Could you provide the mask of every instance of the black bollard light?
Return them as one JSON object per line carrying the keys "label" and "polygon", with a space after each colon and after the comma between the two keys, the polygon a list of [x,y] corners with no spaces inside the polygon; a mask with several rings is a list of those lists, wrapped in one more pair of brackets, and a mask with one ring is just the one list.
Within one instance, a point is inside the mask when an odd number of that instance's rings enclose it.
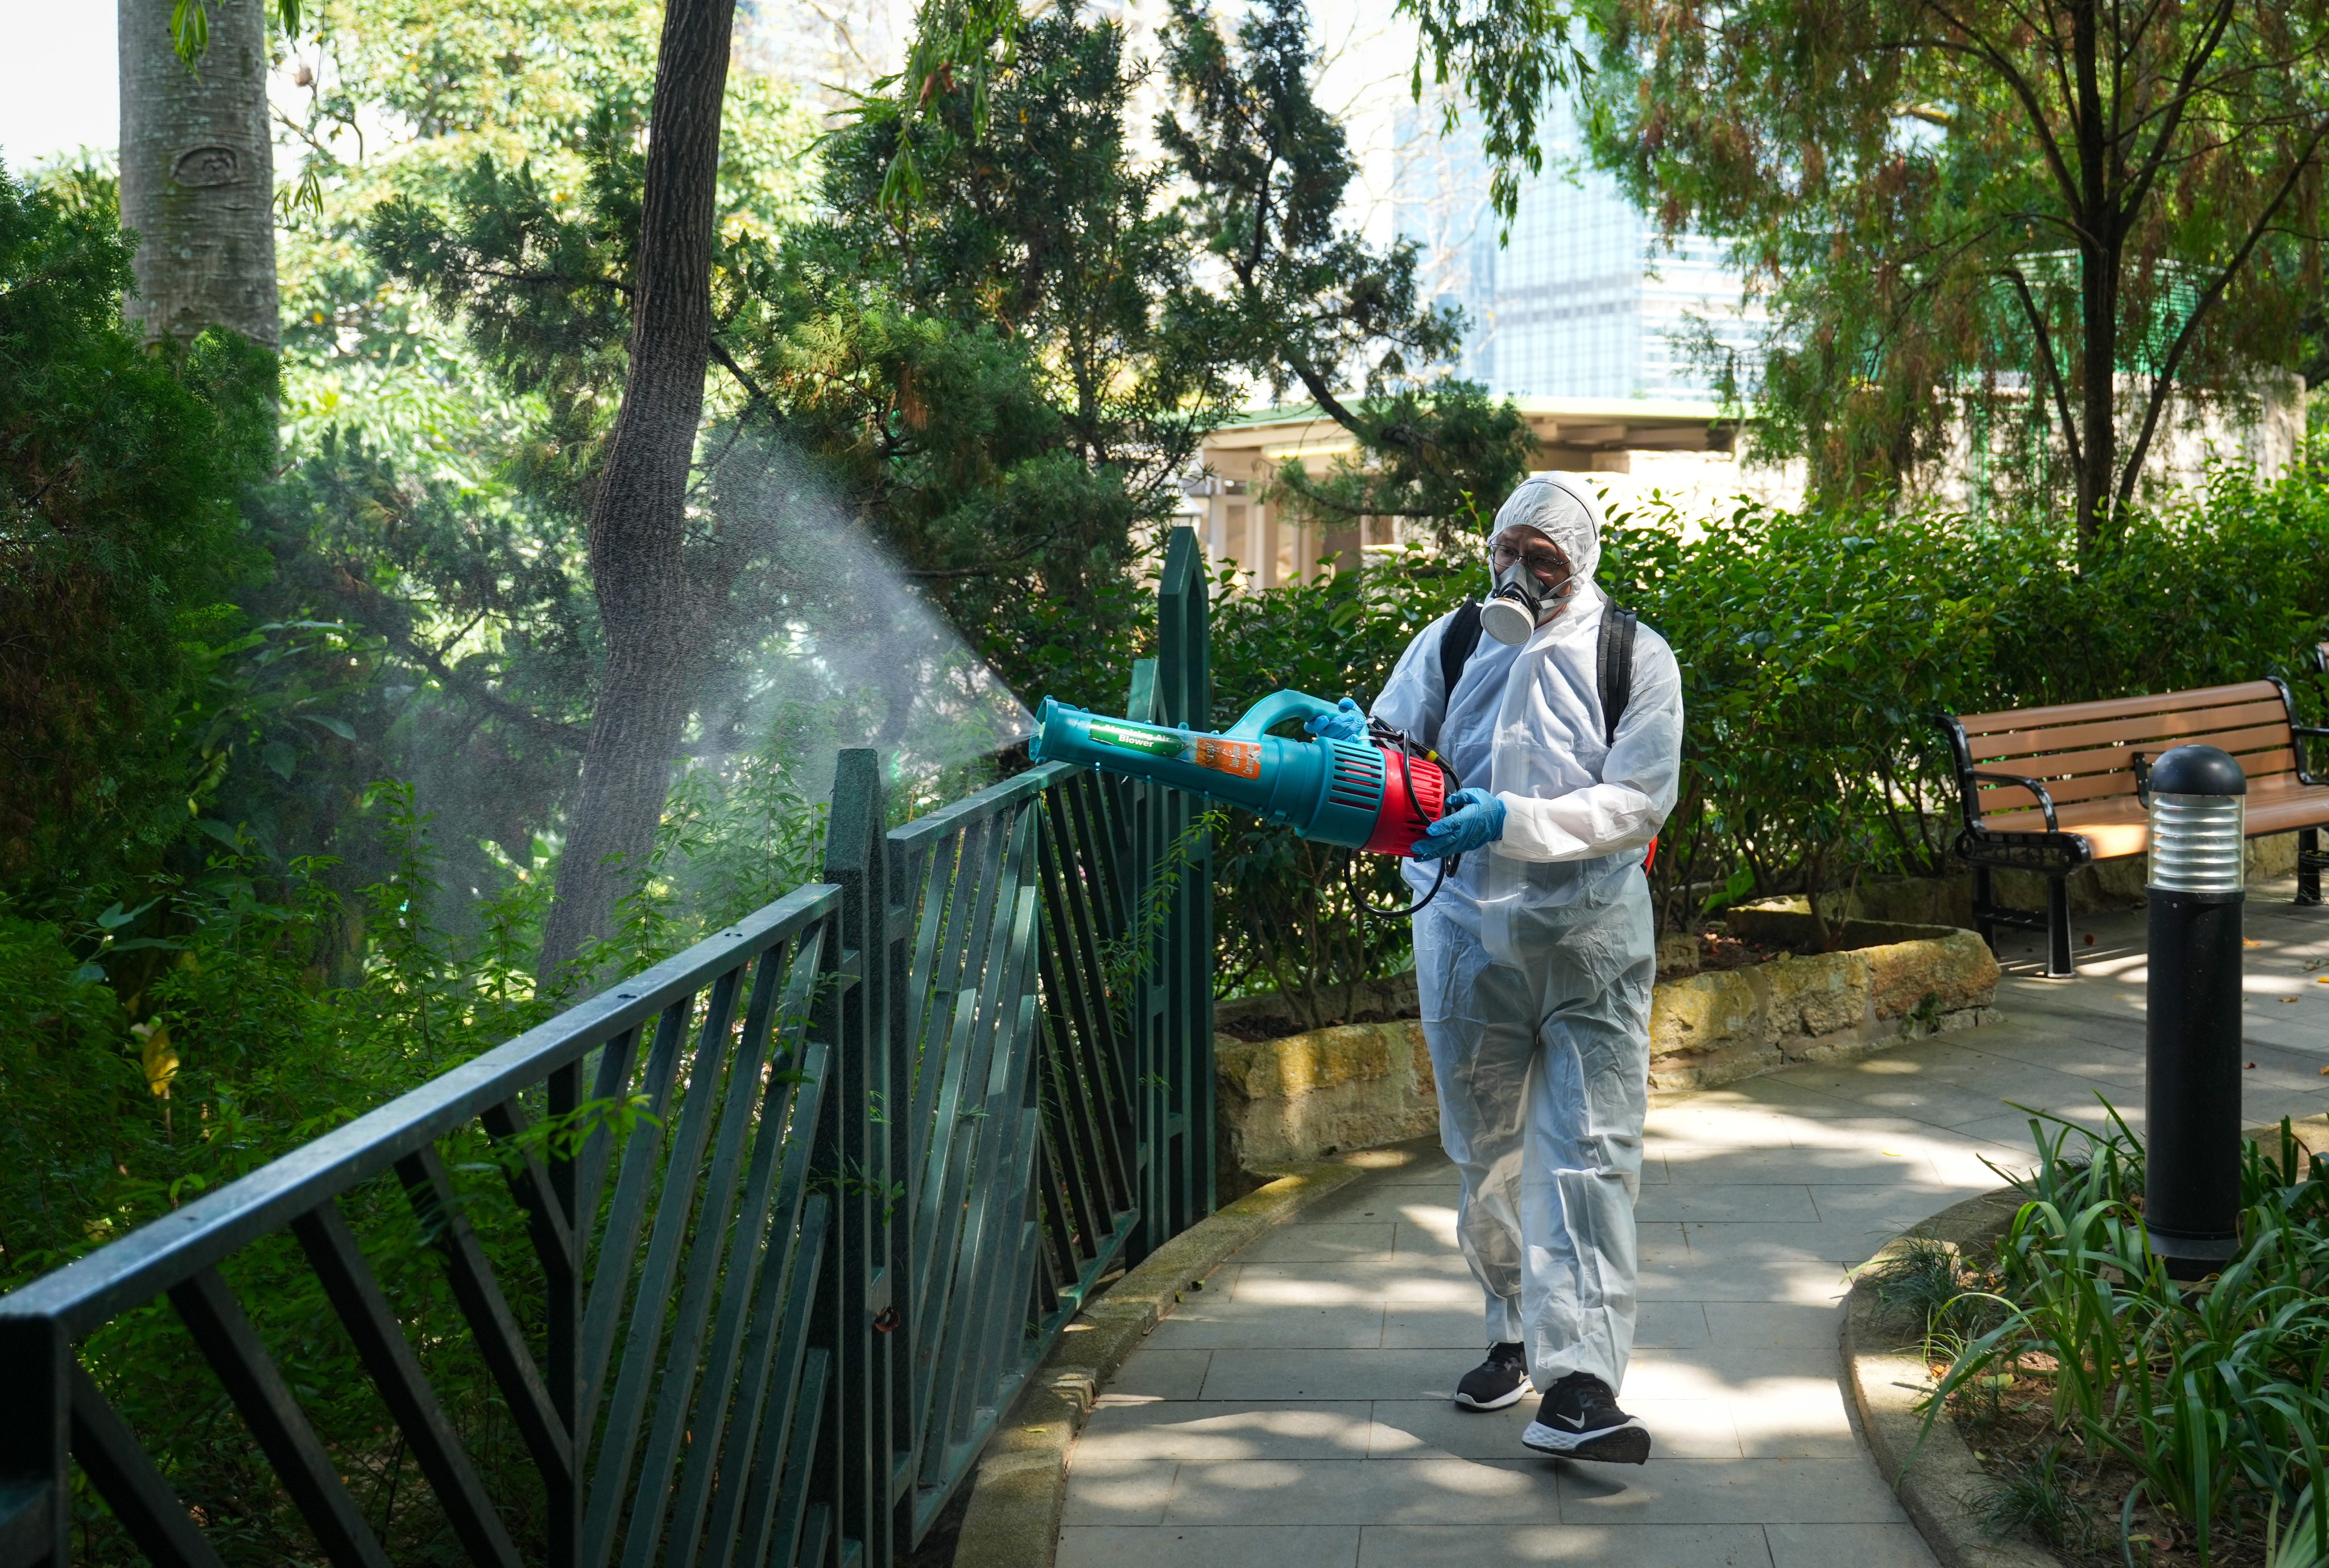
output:
{"label": "black bollard light", "polygon": [[2238,761],[2219,748],[2195,744],[2176,747],[2161,755],[2149,772],[2148,962],[2145,1220],[2152,1248],[2173,1279],[2196,1280],[2217,1270],[2235,1254],[2240,1200],[2242,911],[2245,779]]}

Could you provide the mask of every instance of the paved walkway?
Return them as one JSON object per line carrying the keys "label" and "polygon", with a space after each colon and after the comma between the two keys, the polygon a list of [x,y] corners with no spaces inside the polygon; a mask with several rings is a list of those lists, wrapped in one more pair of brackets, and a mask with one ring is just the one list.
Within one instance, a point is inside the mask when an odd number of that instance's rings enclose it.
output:
{"label": "paved walkway", "polygon": [[[1854,1436],[1839,1382],[1837,1332],[1844,1271],[1907,1225],[1997,1182],[1980,1157],[2014,1162],[2029,1145],[2023,1119],[2005,1100],[2098,1120],[2098,1091],[2141,1125],[2145,918],[2139,912],[2083,921],[2079,979],[2037,979],[2035,942],[2009,949],[2001,1025],[1934,1039],[1845,1066],[1799,1068],[1713,1091],[1664,1097],[1652,1109],[1641,1200],[1642,1318],[1623,1402],[1652,1428],[1658,1449],[1645,1468],[1577,1465],[1533,1457],[1518,1441],[1535,1401],[1498,1414],[1457,1412],[1448,1392],[1482,1352],[1478,1298],[1454,1242],[1454,1174],[1436,1150],[1372,1176],[1246,1249],[1160,1326],[1104,1396],[1073,1452],[1059,1568],[1342,1568],[1588,1563],[1629,1568],[1928,1568],[1933,1562]],[[2329,909],[2294,910],[2288,883],[2252,890],[2248,920],[2248,1110],[2256,1122],[2329,1109]]]}

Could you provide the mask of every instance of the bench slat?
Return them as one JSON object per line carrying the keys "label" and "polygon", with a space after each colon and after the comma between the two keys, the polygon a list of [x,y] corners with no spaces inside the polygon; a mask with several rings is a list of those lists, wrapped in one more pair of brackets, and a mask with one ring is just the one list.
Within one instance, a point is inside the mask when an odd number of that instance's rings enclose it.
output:
{"label": "bench slat", "polygon": [[[2063,831],[2083,831],[2096,827],[2119,823],[2147,821],[2147,813],[2132,795],[2078,803],[2057,811]],[[1985,820],[1985,825],[1995,831],[2018,832],[2044,831],[2042,815],[2033,810],[2023,810]]]}
{"label": "bench slat", "polygon": [[[2040,780],[2058,807],[2115,797],[2135,797],[2132,771],[2111,774],[2095,774],[2076,778]],[[2006,798],[2004,809],[2019,811],[2030,807],[2028,793],[2018,786],[1985,785],[1979,798],[1985,807],[1993,794]]]}
{"label": "bench slat", "polygon": [[2233,706],[2091,723],[2026,728],[1968,740],[1968,750],[1978,768],[1995,763],[2017,771],[2036,772],[2036,768],[2011,768],[2012,759],[2044,760],[2049,753],[2078,751],[2113,745],[2151,741],[2179,742],[2214,732],[2276,723],[2286,730],[2286,711],[2276,694],[2270,702],[2250,702]]}
{"label": "bench slat", "polygon": [[2329,786],[2310,786],[2293,783],[2293,789],[2263,791],[2251,802],[2246,819],[2246,831],[2249,836],[2295,830],[2303,827],[2329,825]]}
{"label": "bench slat", "polygon": [[[2140,751],[2155,763],[2166,747],[2136,743],[2079,751],[2054,752],[2022,758],[1976,761],[1976,770],[2014,772],[2042,779],[2117,773],[2131,776],[2134,755]],[[2192,742],[2211,744],[2242,758],[2243,767],[2253,779],[2259,771],[2250,764],[2247,754],[2275,749],[2287,751],[2290,734],[2285,720],[2242,729],[2208,732],[2173,738],[2175,744]]]}
{"label": "bench slat", "polygon": [[[2136,794],[2132,769],[2053,779],[2034,774],[2058,806],[2121,797],[2134,798]],[[2285,745],[2272,751],[2240,754],[2237,757],[2254,789],[2260,780],[2291,772],[2294,764]],[[2020,786],[1983,784],[1979,798],[1985,810],[1991,796],[2001,796],[2010,802],[2003,809],[2023,810],[2029,798]]]}
{"label": "bench slat", "polygon": [[2277,701],[2278,689],[2271,681],[2258,681],[2195,690],[1985,713],[1957,715],[1968,735],[2044,728],[2055,725],[2130,718],[2268,699]]}
{"label": "bench slat", "polygon": [[[2061,815],[2063,831],[2076,832],[2088,838],[2097,860],[2110,859],[2142,853],[2148,844],[2148,818],[2138,809],[2123,816],[2114,811],[2121,800],[2083,805]],[[2034,810],[1985,820],[1985,827],[1995,834],[2040,833],[2046,831],[2042,816]],[[2125,806],[2134,807],[2133,798],[2124,798]]]}
{"label": "bench slat", "polygon": [[[2289,774],[2252,780],[2246,814],[2252,824],[2258,811],[2276,810],[2294,801],[2312,807],[2329,802],[2329,785],[2306,785]],[[2081,801],[2058,809],[2058,818],[2066,831],[2077,830],[2079,824],[2096,821],[2138,820],[2147,816],[2146,810],[2132,794]],[[1984,826],[1994,830],[2015,832],[2042,830],[2042,820],[2034,808],[2016,806],[1984,819]],[[1999,789],[2000,796],[2023,794],[2018,786]]]}
{"label": "bench slat", "polygon": [[[2329,826],[2329,786],[2305,785],[2287,776],[2262,781],[2246,812],[2245,835],[2251,838],[2312,827]],[[2057,814],[2064,830],[2084,835],[2093,846],[2096,859],[2111,859],[2141,853],[2148,846],[2148,819],[2131,796],[2103,801],[2082,803]],[[1994,834],[2043,833],[2043,817],[2033,809],[1985,818],[1983,826]]]}

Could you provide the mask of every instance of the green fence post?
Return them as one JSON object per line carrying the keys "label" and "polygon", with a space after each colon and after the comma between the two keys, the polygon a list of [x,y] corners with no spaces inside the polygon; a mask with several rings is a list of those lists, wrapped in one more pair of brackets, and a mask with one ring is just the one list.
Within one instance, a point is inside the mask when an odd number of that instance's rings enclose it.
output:
{"label": "green fence post", "polygon": [[901,1032],[891,1025],[889,898],[882,788],[878,754],[868,747],[839,752],[828,824],[825,879],[844,890],[838,940],[817,1006],[819,1034],[834,1045],[834,1072],[814,1167],[833,1191],[834,1214],[821,1314],[836,1370],[823,1449],[830,1458],[840,1568],[891,1568],[899,1554],[896,1524],[900,1490],[910,1494],[911,1454],[900,1465],[897,1412],[902,1395],[895,1380],[910,1373],[895,1365],[906,1250],[899,1235],[906,1216],[891,1195],[906,1163],[896,1147],[903,1119],[892,1116],[894,1053],[902,1048]]}
{"label": "green fence post", "polygon": [[[564,1266],[546,1265],[544,1309],[550,1394],[574,1452],[587,1450],[587,1439],[574,1438],[582,1405],[581,1343],[586,1305],[586,1241],[597,1215],[583,1214],[577,1150],[568,1139],[555,1138],[542,1152],[550,1180],[550,1201],[573,1242]],[[552,1568],[569,1568],[580,1560],[585,1503],[580,1464],[564,1475],[547,1477],[546,1560]],[[547,1110],[552,1119],[572,1118],[583,1102],[583,1066],[579,1060],[551,1071],[546,1082]]]}
{"label": "green fence post", "polygon": [[[1167,836],[1162,827],[1170,793],[1151,782],[1121,780],[1125,844],[1122,864],[1126,876],[1126,939],[1133,956],[1127,1035],[1130,1065],[1130,1092],[1134,1109],[1136,1184],[1139,1217],[1127,1249],[1127,1263],[1135,1266],[1175,1233],[1170,1220],[1170,1119],[1173,1099],[1163,1051],[1164,994],[1155,974],[1155,955],[1161,939],[1148,930],[1156,901],[1156,871]],[[1125,715],[1140,723],[1160,723],[1156,658],[1135,661]]]}
{"label": "green fence post", "polygon": [[[1169,989],[1168,1025],[1180,1049],[1187,1123],[1183,1159],[1184,1227],[1212,1214],[1215,1206],[1215,1080],[1213,1012],[1213,862],[1210,835],[1192,845],[1174,904],[1173,959],[1164,971]],[[1202,731],[1212,729],[1209,597],[1203,554],[1196,530],[1183,524],[1172,532],[1160,600],[1160,670],[1171,722]],[[1197,803],[1182,795],[1176,833],[1185,830],[1198,815]]]}
{"label": "green fence post", "polygon": [[[1146,950],[1135,989],[1133,1014],[1142,1155],[1142,1221],[1133,1251],[1140,1257],[1212,1212],[1215,1200],[1212,882],[1211,841],[1190,836],[1199,804],[1185,793],[1144,783],[1134,789],[1135,909]],[[1159,594],[1158,657],[1136,666],[1128,717],[1197,729],[1211,728],[1208,597],[1202,553],[1194,529],[1181,525],[1170,534]]]}
{"label": "green fence post", "polygon": [[68,1568],[72,1510],[69,1460],[70,1392],[72,1354],[63,1325],[53,1318],[0,1319],[0,1408],[7,1416],[0,1424],[0,1547],[9,1560],[40,1568]]}

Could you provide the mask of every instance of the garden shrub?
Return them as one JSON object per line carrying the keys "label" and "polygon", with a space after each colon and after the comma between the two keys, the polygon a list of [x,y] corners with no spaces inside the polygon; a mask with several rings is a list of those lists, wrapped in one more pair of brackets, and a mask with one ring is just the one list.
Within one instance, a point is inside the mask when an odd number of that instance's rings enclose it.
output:
{"label": "garden shrub", "polygon": [[[1352,1016],[1361,982],[1396,971],[1409,952],[1408,921],[1363,915],[1357,900],[1396,910],[1412,901],[1393,860],[1306,841],[1247,813],[1231,812],[1215,844],[1217,986],[1227,995],[1275,990],[1298,1022],[1311,1027]],[[1372,700],[1417,630],[1463,600],[1479,575],[1468,564],[1410,553],[1371,569],[1274,591],[1231,594],[1226,576],[1217,587],[1212,625],[1213,729],[1226,729],[1251,704],[1276,689],[1292,688],[1333,700],[1347,694]]]}
{"label": "garden shrub", "polygon": [[273,357],[231,333],[205,332],[183,352],[152,353],[120,321],[119,299],[132,283],[128,241],[106,212],[0,176],[0,885],[33,879],[59,887],[137,860],[184,832],[189,798],[205,792],[204,757],[194,739],[226,644],[243,629],[227,598],[260,568],[236,504],[243,484],[259,476],[273,449]]}
{"label": "garden shrub", "polygon": [[[2303,467],[2271,483],[2225,468],[2189,504],[2136,517],[2119,538],[2083,560],[2067,530],[1934,512],[1891,513],[1873,506],[1792,512],[1750,503],[1702,529],[1656,503],[1613,516],[1598,581],[1673,644],[1683,669],[1686,721],[1682,790],[1650,876],[1663,929],[1683,929],[1746,898],[1808,892],[1818,904],[1863,878],[1947,874],[1957,809],[1947,748],[1932,717],[2290,675],[2306,715],[2318,711],[2305,662],[2312,643],[2329,632],[2329,476]],[[1485,583],[1476,562],[1403,552],[1315,583],[1216,597],[1212,648],[1217,728],[1278,686],[1371,701],[1411,637]],[[1358,981],[1394,972],[1407,961],[1404,923],[1358,919],[1339,851],[1238,814],[1217,849],[1221,986],[1225,996],[1274,988],[1306,1024],[1345,1016]],[[1380,902],[1403,893],[1389,860],[1362,856],[1356,878]]]}

